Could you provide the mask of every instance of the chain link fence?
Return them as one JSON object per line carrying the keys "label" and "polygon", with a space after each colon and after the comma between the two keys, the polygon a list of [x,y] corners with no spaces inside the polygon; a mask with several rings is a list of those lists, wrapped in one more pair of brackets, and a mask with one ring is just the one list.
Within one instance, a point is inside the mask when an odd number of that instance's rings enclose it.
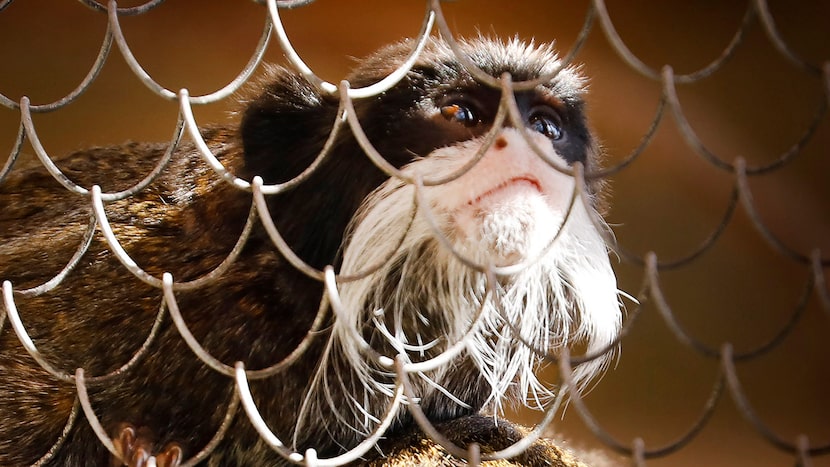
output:
{"label": "chain link fence", "polygon": [[[594,117],[610,156],[605,168],[588,176],[612,179],[615,195],[611,220],[618,239],[611,246],[620,260],[621,284],[640,304],[629,306],[620,342],[620,368],[611,371],[590,395],[571,391],[565,422],[556,429],[581,443],[615,452],[636,465],[765,465],[765,456],[744,448],[744,436],[732,437],[734,422],[718,422],[718,413],[732,411],[755,441],[746,444],[773,453],[769,455],[779,465],[828,465],[830,415],[827,344],[830,293],[827,269],[830,267],[830,203],[826,183],[829,182],[827,104],[830,103],[830,48],[811,48],[807,59],[781,30],[775,5],[753,0],[738,8],[709,6],[704,15],[723,16],[712,24],[732,24],[730,36],[713,26],[712,36],[726,39],[705,65],[681,72],[671,65],[651,66],[656,57],[643,58],[625,35],[645,26],[630,27],[632,12],[610,9],[602,0],[592,1],[566,17],[573,35],[564,62],[584,62],[590,76],[592,57],[621,62],[614,75],[591,75],[601,94],[591,102],[601,108],[603,99],[624,86],[611,82],[626,68],[634,98],[614,97],[604,111],[617,117]],[[254,76],[268,49],[278,49],[290,65],[319,87],[341,96],[344,89],[321,77],[316,64],[309,65],[302,47],[294,47],[294,34],[307,40],[308,30],[286,28],[295,12],[315,11],[315,2],[271,0],[247,7],[265,26],[234,77],[218,88],[204,93],[165,87],[133,52],[135,43],[123,26],[144,19],[150,31],[154,12],[168,7],[162,0],[121,8],[114,2],[81,1],[95,21],[107,23],[96,57],[75,89],[49,101],[29,97],[26,83],[14,82],[20,63],[2,57],[4,84],[12,83],[20,91],[15,95],[0,87],[1,124],[20,120],[1,171],[0,182],[20,166],[33,164],[28,152],[71,194],[82,198],[92,206],[94,217],[66,268],[49,281],[26,290],[4,281],[3,333],[15,333],[20,344],[54,378],[77,386],[78,402],[54,448],[44,447],[43,463],[58,449],[74,423],[90,423],[105,445],[115,453],[113,442],[97,421],[85,384],[104,384],[123,370],[87,378],[82,370],[71,374],[53,366],[26,331],[26,309],[16,310],[18,296],[36,296],[54,289],[78,265],[94,236],[103,236],[128,272],[158,290],[182,336],[206,365],[234,379],[245,412],[234,397],[214,441],[219,443],[234,414],[248,416],[272,448],[309,465],[320,461],[282,447],[257,415],[254,401],[248,392],[244,366],[218,362],[193,339],[176,306],[175,290],[198,289],[231,265],[255,220],[254,212],[267,224],[269,215],[264,199],[270,188],[238,178],[220,163],[203,143],[194,109],[227,101]],[[119,57],[156,100],[165,103],[164,119],[178,111],[178,124],[168,127],[174,131],[172,148],[185,136],[198,145],[205,161],[224,181],[253,193],[257,201],[239,243],[219,269],[191,283],[175,283],[170,276],[152,276],[124,251],[108,223],[106,203],[131,198],[151,184],[164,169],[172,151],[139,184],[117,192],[76,185],[53,161],[58,157],[43,137],[39,114],[62,114],[97,87],[106,67]],[[709,90],[715,98],[706,101],[686,93],[686,89],[704,86],[742,64],[742,54],[759,47],[769,66],[741,76],[752,75],[758,82],[787,83],[796,81],[807,97],[793,97],[810,110],[795,116],[775,108],[762,107],[771,119],[787,120],[773,145],[756,144],[750,130],[747,138],[719,135],[736,128],[723,122],[739,114],[716,108],[722,88]],[[786,281],[767,275],[767,281],[724,291],[693,283],[680,290],[678,282],[701,280],[699,275],[720,277],[724,282],[740,274],[716,269],[735,267],[734,261],[753,264],[734,268],[756,278],[744,269],[777,268],[786,272]],[[463,16],[451,17],[455,4],[428,0],[419,33],[416,26],[409,34],[420,38],[436,33],[451,41]],[[624,395],[659,402],[689,423],[661,428],[659,416],[645,429]],[[701,176],[695,192],[683,193],[672,214],[663,218],[648,212],[650,196],[695,189],[688,178]],[[757,188],[780,176],[792,187],[804,183],[809,189],[789,197],[758,194]],[[786,405],[779,411],[765,409],[754,398],[767,394],[753,387],[768,384],[781,392],[779,400],[795,402],[804,393],[802,404]],[[713,261],[712,256],[731,254],[726,249],[750,250],[728,232],[752,232],[755,248],[743,260]],[[579,359],[565,352],[549,357],[553,374],[570,379],[571,364]],[[648,393],[658,375],[677,383],[662,387],[674,405]],[[337,296],[335,279],[298,261],[296,265],[325,282],[330,294]],[[626,219],[664,224],[639,238]],[[754,100],[778,101],[760,92],[791,93],[787,87],[752,88]],[[349,91],[351,99],[383,92],[386,84]],[[0,1],[0,21],[23,1]],[[135,357],[147,353],[162,316],[148,329],[148,344]],[[792,217],[769,222],[766,212],[792,212]],[[359,449],[339,459],[345,464],[366,452]],[[482,10],[486,14],[501,15],[497,1]],[[4,41],[20,41],[20,36],[0,30]],[[615,371],[628,371],[635,376],[617,382]],[[427,434],[436,430],[420,417],[415,418]],[[722,298],[744,294],[755,298],[742,302]],[[697,56],[714,48],[687,46]],[[763,304],[769,296],[767,312],[745,309]],[[789,366],[803,369],[795,378],[785,371]],[[752,255],[760,251],[774,260],[756,260]],[[134,100],[115,112],[133,112]],[[291,256],[273,232],[276,248]],[[595,53],[596,43],[603,42],[606,56]],[[224,22],[227,30],[252,27]],[[621,429],[627,423],[648,435]],[[766,211],[766,203],[781,203],[783,207]],[[445,447],[462,456],[467,451],[456,446]],[[359,6],[348,6],[350,14],[362,14]],[[213,445],[187,462],[196,463]],[[723,315],[734,315],[717,331]],[[686,50],[681,44],[675,52],[684,59]],[[577,420],[584,428],[574,428],[577,435],[568,432]],[[640,103],[635,113],[623,104]],[[660,354],[658,361],[649,360],[650,351]],[[405,399],[404,384],[395,400]],[[215,14],[221,9],[210,5],[205,10]],[[788,425],[783,429],[764,415]],[[807,173],[801,180],[788,171]],[[774,80],[781,69],[788,78]],[[818,12],[827,12],[826,4],[816,6]],[[818,334],[801,335],[806,327]],[[354,117],[347,122],[354,127],[360,124]],[[528,3],[536,8],[547,8],[541,3]],[[687,201],[696,198],[706,208]],[[699,309],[716,303],[713,311]]]}

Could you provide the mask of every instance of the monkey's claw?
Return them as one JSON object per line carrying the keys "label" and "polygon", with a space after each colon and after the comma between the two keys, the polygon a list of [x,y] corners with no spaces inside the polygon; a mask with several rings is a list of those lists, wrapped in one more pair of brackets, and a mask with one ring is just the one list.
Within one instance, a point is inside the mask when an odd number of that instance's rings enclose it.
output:
{"label": "monkey's claw", "polygon": [[150,465],[150,457],[155,457],[155,466],[160,467],[178,467],[182,459],[182,449],[178,444],[172,443],[167,444],[162,451],[153,456],[152,451],[153,441],[150,431],[145,428],[137,429],[131,425],[124,424],[113,441],[115,447],[120,454],[120,458],[112,455],[111,467],[145,467]]}
{"label": "monkey's claw", "polygon": [[170,443],[165,446],[163,450],[155,456],[156,460],[156,465],[159,467],[179,467],[182,459],[182,449],[178,444]]}

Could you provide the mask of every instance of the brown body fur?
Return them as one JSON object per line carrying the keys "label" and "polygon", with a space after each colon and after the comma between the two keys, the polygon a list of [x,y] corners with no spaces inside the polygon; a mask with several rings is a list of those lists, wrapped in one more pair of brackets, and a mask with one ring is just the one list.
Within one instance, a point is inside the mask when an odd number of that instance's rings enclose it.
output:
{"label": "brown body fur", "polygon": [[[15,297],[21,318],[41,353],[55,366],[70,374],[82,366],[89,377],[104,374],[122,366],[138,350],[150,330],[161,303],[161,292],[137,280],[116,259],[98,234],[79,265],[58,289],[39,297]],[[190,149],[189,156],[174,158],[164,175],[136,197],[106,205],[107,216],[122,245],[144,270],[157,277],[169,270],[177,282],[192,279],[212,270],[225,258],[239,236],[251,198],[220,181]],[[274,301],[308,300],[297,290],[315,290],[307,284],[279,283],[282,276],[301,282],[310,280],[298,275],[259,275],[260,271],[288,267],[275,251],[253,238],[245,255],[218,282],[196,293],[177,293],[184,316],[192,332],[208,350],[224,362],[247,361],[252,368],[277,361],[294,348],[310,324],[300,317],[276,317],[265,313],[265,304]],[[187,432],[197,448],[206,443],[221,421],[233,387],[231,380],[219,375],[197,361],[168,320],[146,358],[116,381],[90,390],[93,403],[105,427],[111,431],[124,422],[155,429],[172,423],[165,441],[183,441],[182,432]],[[89,200],[70,194],[41,170],[12,177],[0,188],[3,210],[0,219],[2,276],[18,290],[40,284],[61,270],[80,243],[91,213]],[[10,328],[1,335],[0,376],[14,393],[32,391],[32,384],[44,385],[28,399],[0,398],[0,434],[0,458],[6,466],[32,463],[54,442],[67,419],[76,394],[73,384],[58,381],[37,366],[25,352]],[[114,191],[135,184],[164,152],[160,146],[131,145],[120,148],[100,149],[70,156],[63,164],[68,174],[87,187],[100,181],[90,180],[97,174],[119,173],[124,180],[102,180],[103,190]],[[204,413],[204,423],[197,426],[175,426],[178,419],[187,424],[191,412]],[[230,168],[238,168],[238,151],[225,153],[222,161]],[[231,136],[218,130],[210,140],[222,144]],[[81,428],[76,436],[93,436],[88,428]],[[201,389],[197,398],[190,391],[194,386]],[[188,194],[176,200],[176,192]]]}
{"label": "brown body fur", "polygon": [[[83,366],[88,377],[108,373],[128,361],[147,337],[161,302],[161,292],[136,279],[116,260],[99,233],[79,265],[57,289],[40,297],[14,297],[20,314],[39,351],[55,366],[68,373]],[[174,158],[166,172],[147,189],[132,198],[106,205],[107,216],[119,241],[140,266],[155,277],[171,270],[176,281],[190,280],[214,269],[227,255],[240,234],[251,197],[220,180],[186,144],[186,156]],[[145,428],[170,423],[155,441],[155,451],[169,442],[186,443],[186,458],[206,444],[222,420],[234,384],[197,361],[167,318],[157,341],[143,361],[114,382],[90,389],[93,405],[104,426],[116,437],[118,426],[126,422]],[[266,313],[259,272],[291,267],[258,232],[248,243],[248,250],[218,282],[197,293],[176,294],[187,325],[209,352],[226,363],[242,360],[264,366],[277,362],[295,347],[314,317],[280,319]],[[38,285],[60,271],[80,244],[91,214],[90,200],[67,192],[41,168],[16,174],[0,186],[0,245],[3,279],[11,281],[16,291]],[[30,397],[0,398],[0,459],[3,465],[27,465],[38,459],[57,439],[69,415],[77,391],[72,383],[58,381],[39,367],[23,348],[10,328],[0,336],[0,377],[13,392]],[[59,164],[76,181],[85,186],[101,182],[104,192],[126,188],[140,180],[163,154],[163,146],[132,144],[116,148],[101,148],[71,155]],[[414,426],[386,440],[367,460],[368,465],[462,465]],[[477,441],[485,452],[501,449],[519,440],[525,432],[503,421],[495,425],[491,417],[471,416],[437,426],[460,447]],[[487,462],[483,465],[527,465],[582,466],[554,445],[542,439],[516,460]],[[67,457],[58,463],[72,466],[97,456],[103,466],[109,457],[81,416],[68,442],[85,443],[90,449],[80,457]],[[292,404],[266,396],[269,385],[302,379],[277,377],[252,385],[263,414],[277,414]],[[243,416],[238,414],[225,443],[261,444]],[[313,289],[307,284],[277,283],[267,299],[302,300],[295,291]],[[228,146],[235,136],[227,130],[215,130],[205,134],[215,149]],[[223,163],[231,169],[238,168],[238,151],[218,152]],[[203,423],[195,426],[176,424],[176,420],[190,420],[193,412],[203,414]],[[120,180],[94,180],[95,174],[119,173]],[[173,199],[183,186],[188,187],[189,199]],[[301,283],[311,281],[299,275],[286,275]],[[99,330],[108,324],[113,332],[101,336]],[[227,311],[228,297],[239,305]],[[289,371],[311,371],[300,364]],[[285,326],[295,326],[287,340]],[[304,388],[297,387],[293,393],[302,395]],[[276,333],[284,338],[266,339]]]}

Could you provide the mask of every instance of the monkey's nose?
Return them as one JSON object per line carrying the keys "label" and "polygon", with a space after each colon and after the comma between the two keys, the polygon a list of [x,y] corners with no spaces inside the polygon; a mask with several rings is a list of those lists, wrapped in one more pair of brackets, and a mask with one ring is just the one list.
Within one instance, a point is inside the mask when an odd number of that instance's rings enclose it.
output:
{"label": "monkey's nose", "polygon": [[502,135],[501,135],[497,137],[497,138],[494,142],[494,147],[497,149],[501,149],[505,148],[508,144],[508,142],[506,138]]}

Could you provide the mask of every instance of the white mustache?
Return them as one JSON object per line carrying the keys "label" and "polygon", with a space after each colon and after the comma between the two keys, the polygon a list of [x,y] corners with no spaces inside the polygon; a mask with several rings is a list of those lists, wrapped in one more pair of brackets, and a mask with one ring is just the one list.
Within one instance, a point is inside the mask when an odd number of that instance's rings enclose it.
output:
{"label": "white mustache", "polygon": [[[386,403],[365,405],[373,397],[391,394],[392,380],[367,359],[354,340],[354,328],[373,335],[377,351],[404,355],[411,361],[422,361],[465,339],[465,352],[456,359],[470,359],[491,389],[487,405],[499,413],[504,396],[517,394],[526,405],[541,408],[556,390],[540,382],[534,373],[543,358],[538,352],[551,353],[564,346],[583,345],[591,352],[611,345],[619,333],[622,318],[619,294],[605,243],[594,222],[605,223],[577,198],[566,220],[575,181],[543,163],[513,129],[505,129],[509,152],[491,148],[476,167],[453,182],[424,189],[424,196],[441,232],[450,239],[456,251],[480,264],[505,265],[530,258],[529,265],[499,279],[495,295],[486,301],[487,276],[465,265],[436,240],[436,233],[419,208],[413,218],[415,187],[391,178],[365,200],[353,223],[340,273],[348,275],[363,270],[367,264],[385,264],[364,280],[341,284],[340,294],[347,318],[335,321],[325,358],[342,359],[362,384],[367,400],[354,400],[365,407],[331,407],[357,429],[370,432],[371,418],[366,415],[367,409],[378,415]],[[406,166],[403,172],[441,174],[461,167],[475,151],[477,139],[439,150]],[[421,400],[437,395],[464,406],[464,394],[451,394],[443,387],[455,374],[444,365],[419,375]],[[610,353],[576,367],[573,378],[583,387],[608,365]],[[510,181],[533,173],[534,186],[510,186]]]}

